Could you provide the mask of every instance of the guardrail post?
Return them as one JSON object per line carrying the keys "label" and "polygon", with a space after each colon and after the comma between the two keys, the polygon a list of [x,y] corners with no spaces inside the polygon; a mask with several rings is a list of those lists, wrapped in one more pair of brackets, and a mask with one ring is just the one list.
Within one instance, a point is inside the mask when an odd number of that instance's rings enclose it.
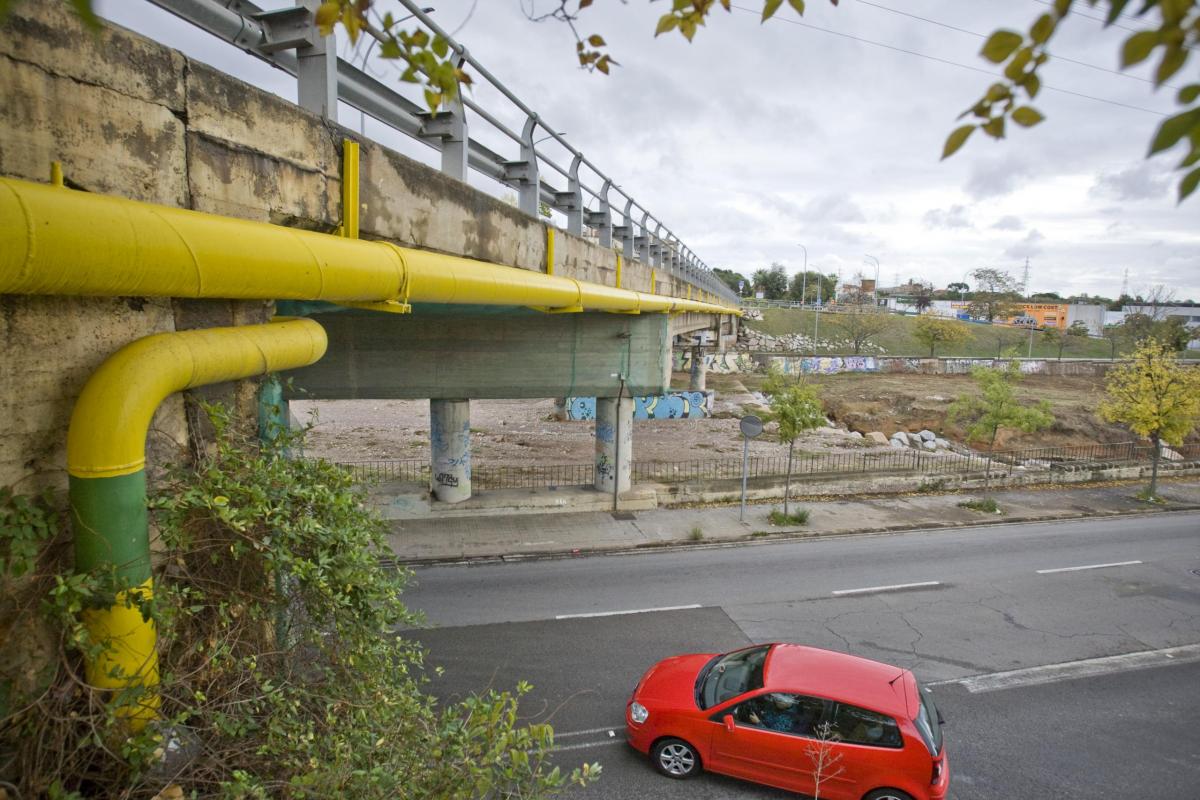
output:
{"label": "guardrail post", "polygon": [[651,235],[648,226],[648,222],[649,216],[648,212],[644,212],[639,226],[640,230],[640,235],[637,242],[638,252],[638,259],[644,264],[651,267],[656,266],[652,261]]}
{"label": "guardrail post", "polygon": [[578,175],[579,168],[583,159],[583,154],[576,154],[568,171],[568,191],[555,193],[555,208],[564,212],[567,218],[567,232],[576,236],[582,236],[583,230],[583,208],[582,189]]}
{"label": "guardrail post", "polygon": [[333,34],[321,38],[316,27],[315,13],[321,5],[321,0],[297,0],[296,5],[310,11],[311,41],[315,43],[297,49],[298,69],[298,105],[333,122],[337,121],[337,59],[335,38]]}
{"label": "guardrail post", "polygon": [[[446,111],[423,115],[424,121],[417,135],[429,139],[440,139],[441,163],[441,172],[466,183],[468,176],[468,159],[469,145],[468,128],[462,96],[462,85]],[[460,69],[467,59],[466,49],[458,45],[457,50],[456,66]]]}
{"label": "guardrail post", "polygon": [[[599,193],[599,209],[595,212],[585,212],[585,220],[586,224],[597,229],[599,246],[606,249],[611,249],[613,244],[613,231],[611,208],[608,198],[608,193],[611,186],[611,180],[606,178]],[[633,255],[627,254],[626,260],[630,259]]]}
{"label": "guardrail post", "polygon": [[622,245],[622,253],[627,263],[637,258],[635,250],[635,229],[632,217],[633,200],[629,198],[626,203],[623,213],[623,224],[612,231]]}
{"label": "guardrail post", "polygon": [[518,196],[518,206],[520,210],[535,218],[540,218],[540,187],[538,163],[534,143],[534,134],[538,126],[538,115],[532,114],[526,119],[521,138],[521,156],[519,161],[506,162],[504,175],[505,181],[516,185]]}

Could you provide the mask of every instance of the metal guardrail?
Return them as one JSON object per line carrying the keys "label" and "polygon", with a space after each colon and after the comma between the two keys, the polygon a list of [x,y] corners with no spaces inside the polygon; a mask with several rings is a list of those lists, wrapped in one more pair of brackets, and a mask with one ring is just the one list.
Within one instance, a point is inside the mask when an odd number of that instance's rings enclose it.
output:
{"label": "metal guardrail", "polygon": [[[887,474],[952,475],[982,471],[989,465],[989,455],[980,453],[960,454],[944,451],[907,449],[795,455],[792,466],[792,477],[818,475]],[[990,455],[991,470],[1013,472],[1017,467],[1051,471],[1065,471],[1150,462],[1154,447],[1136,442],[997,451]],[[477,465],[472,468],[472,486],[481,489],[529,488],[559,486],[584,486],[594,484],[593,464],[568,464],[564,465]],[[633,462],[632,477],[634,483],[658,482],[667,483],[741,479],[742,459],[711,459],[662,462]],[[429,484],[429,461],[417,459],[342,462],[338,465],[350,470],[359,481],[398,481]],[[751,457],[747,468],[749,478],[778,478],[787,475],[787,455]],[[1200,462],[1200,444],[1188,444],[1172,449],[1183,461],[1163,459],[1162,465]]]}
{"label": "metal guardrail", "polygon": [[[596,166],[425,13],[414,0],[397,0],[424,28],[448,41],[458,64],[489,83],[526,118],[520,134],[508,128],[493,112],[461,93],[449,109],[434,114],[337,55],[333,36],[321,38],[313,15],[321,0],[298,0],[296,7],[265,11],[250,0],[148,0],[159,7],[298,78],[299,105],[335,122],[339,100],[441,153],[441,171],[465,182],[470,168],[516,190],[520,209],[537,219],[541,202],[566,215],[568,232],[582,237],[585,227],[595,230],[600,247],[612,248],[617,242],[626,260],[636,260],[696,285],[736,307],[739,297],[663,223]],[[518,146],[517,158],[507,158],[468,136],[467,110]],[[557,164],[535,145],[545,139],[554,139],[573,159],[567,167]],[[542,178],[542,165],[567,180],[563,189]],[[601,185],[596,188],[579,177],[585,167]],[[614,207],[610,193],[625,200],[620,210]]]}

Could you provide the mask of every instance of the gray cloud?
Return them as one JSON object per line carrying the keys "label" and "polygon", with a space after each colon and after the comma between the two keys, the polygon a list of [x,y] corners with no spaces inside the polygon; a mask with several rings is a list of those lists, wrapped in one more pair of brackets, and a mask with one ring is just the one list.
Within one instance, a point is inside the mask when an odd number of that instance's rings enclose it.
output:
{"label": "gray cloud", "polygon": [[945,210],[939,209],[930,209],[923,215],[923,221],[926,227],[932,229],[956,229],[973,228],[974,224],[970,220],[965,206],[956,204]]}
{"label": "gray cloud", "polygon": [[1045,240],[1045,236],[1035,229],[1030,231],[1021,241],[1008,248],[1004,254],[1010,258],[1017,259],[1032,258],[1042,253],[1045,249],[1039,244]]}
{"label": "gray cloud", "polygon": [[1033,167],[1016,155],[1007,155],[1003,157],[976,161],[972,165],[970,173],[964,189],[973,199],[980,200],[1007,195],[1014,191],[1027,181],[1034,173]]}
{"label": "gray cloud", "polygon": [[1021,219],[1014,215],[1005,215],[994,223],[990,228],[1002,230],[1023,230],[1025,226]]}
{"label": "gray cloud", "polygon": [[1091,195],[1099,197],[1110,196],[1122,201],[1135,201],[1166,198],[1171,196],[1172,180],[1170,174],[1157,166],[1154,162],[1144,161],[1118,171],[1100,173],[1090,191]]}

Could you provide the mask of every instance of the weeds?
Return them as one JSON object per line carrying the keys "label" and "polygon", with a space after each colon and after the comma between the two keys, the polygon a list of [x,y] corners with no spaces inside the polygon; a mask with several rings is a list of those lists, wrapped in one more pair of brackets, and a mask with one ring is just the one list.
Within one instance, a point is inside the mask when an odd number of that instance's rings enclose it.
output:
{"label": "weeds", "polygon": [[976,499],[961,502],[957,504],[960,507],[985,513],[999,514],[1003,513],[994,499],[990,498]]}
{"label": "weeds", "polygon": [[690,530],[689,537],[691,541],[703,541],[704,535],[703,529],[699,525],[695,525]]}
{"label": "weeds", "polygon": [[778,509],[772,509],[768,516],[768,520],[772,525],[783,526],[787,526],[806,525],[809,520],[809,511],[806,509],[796,509],[793,513],[786,514],[782,511]]}

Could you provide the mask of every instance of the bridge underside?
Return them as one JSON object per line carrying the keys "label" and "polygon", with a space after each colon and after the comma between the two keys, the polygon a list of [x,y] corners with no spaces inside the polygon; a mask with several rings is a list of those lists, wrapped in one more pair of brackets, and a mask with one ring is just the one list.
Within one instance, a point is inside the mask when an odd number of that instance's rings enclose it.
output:
{"label": "bridge underside", "polygon": [[307,313],[328,331],[329,352],[315,365],[290,373],[297,394],[312,399],[512,399],[575,396],[617,396],[620,375],[626,376],[625,395],[655,395],[667,391],[670,382],[671,342],[668,317],[663,314],[634,315],[603,313],[548,314],[526,309],[420,305],[410,315],[351,310]]}

